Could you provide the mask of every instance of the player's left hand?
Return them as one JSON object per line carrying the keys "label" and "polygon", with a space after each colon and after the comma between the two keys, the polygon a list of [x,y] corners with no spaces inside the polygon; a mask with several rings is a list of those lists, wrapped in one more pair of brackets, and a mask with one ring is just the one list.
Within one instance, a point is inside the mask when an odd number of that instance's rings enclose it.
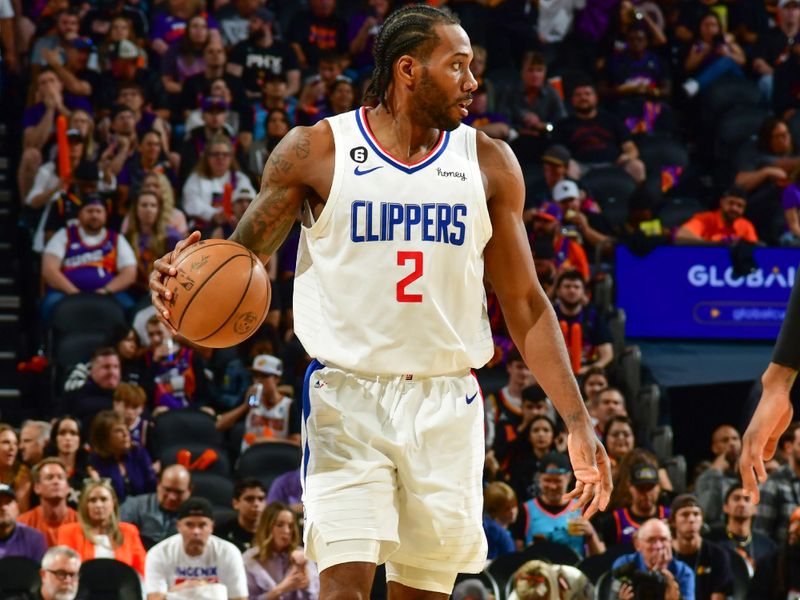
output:
{"label": "player's left hand", "polygon": [[589,520],[598,510],[603,511],[608,505],[613,487],[611,473],[610,462],[605,450],[596,435],[588,419],[586,423],[577,427],[570,431],[567,441],[568,450],[576,481],[575,489],[562,498],[566,502],[576,498],[578,506],[586,506],[583,517]]}

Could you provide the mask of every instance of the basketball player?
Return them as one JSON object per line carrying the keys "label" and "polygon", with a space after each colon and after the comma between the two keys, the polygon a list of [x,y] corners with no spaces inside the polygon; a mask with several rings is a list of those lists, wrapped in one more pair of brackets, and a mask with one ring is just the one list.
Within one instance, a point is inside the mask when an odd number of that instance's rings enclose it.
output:
{"label": "basketball player", "polygon": [[773,353],[772,360],[762,376],[763,389],[759,404],[743,437],[740,470],[745,491],[756,504],[760,499],[758,485],[768,479],[764,463],[774,456],[780,437],[792,421],[793,410],[790,398],[790,393],[800,367],[800,271],[794,284],[788,305],[785,318]]}
{"label": "basketball player", "polygon": [[[289,133],[268,158],[260,191],[231,238],[254,251],[264,262],[279,248],[300,209],[306,209],[296,271],[294,308],[296,333],[313,360],[307,373],[304,397],[303,466],[306,553],[320,566],[321,600],[368,598],[376,565],[385,562],[392,600],[447,598],[458,572],[479,572],[484,566],[487,548],[481,525],[481,477],[484,458],[482,398],[471,368],[482,367],[494,353],[484,297],[484,268],[501,303],[515,344],[562,416],[569,431],[568,446],[578,484],[568,498],[576,498],[588,516],[607,506],[612,486],[608,458],[595,435],[574,378],[554,312],[538,282],[522,219],[524,184],[520,167],[508,146],[460,123],[477,84],[468,67],[473,55],[467,35],[450,14],[421,4],[398,10],[385,21],[375,44],[376,66],[370,91],[380,102],[377,108],[353,111]],[[151,284],[155,306],[165,320],[169,315],[163,277],[175,272],[168,255],[157,262]],[[176,251],[200,238],[195,232]]]}

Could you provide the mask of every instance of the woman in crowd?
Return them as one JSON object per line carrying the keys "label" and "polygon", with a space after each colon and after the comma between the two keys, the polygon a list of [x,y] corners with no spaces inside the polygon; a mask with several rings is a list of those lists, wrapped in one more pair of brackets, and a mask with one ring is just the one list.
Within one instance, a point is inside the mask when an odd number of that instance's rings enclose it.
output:
{"label": "woman in crowd", "polygon": [[643,448],[634,448],[619,460],[613,479],[614,487],[609,505],[608,511],[630,506],[632,500],[629,489],[631,473],[633,466],[643,463],[648,464],[657,470],[659,474],[659,484],[662,489],[662,494],[671,492],[672,486],[666,471],[660,467],[657,457],[651,452]]}
{"label": "woman in crowd", "polygon": [[514,442],[509,454],[510,458],[508,464],[508,482],[522,503],[536,495],[535,484],[535,476],[539,469],[539,461],[549,452],[555,450],[556,432],[556,426],[549,417],[541,415],[534,418],[526,429],[521,432],[518,439]]}
{"label": "woman in crowd", "polygon": [[176,229],[168,224],[162,200],[158,194],[142,191],[138,195],[132,208],[125,235],[135,252],[137,259],[137,279],[134,285],[142,295],[148,293],[148,282],[154,260],[162,256],[173,249],[182,236]]}
{"label": "woman in crowd", "polygon": [[82,491],[78,508],[78,522],[66,524],[59,527],[58,532],[57,543],[71,548],[80,554],[83,561],[101,558],[115,559],[132,567],[143,577],[146,553],[140,537],[138,528],[133,524],[120,522],[118,500],[113,488],[108,480],[88,481]]}
{"label": "woman in crowd", "polygon": [[15,429],[8,424],[0,423],[0,483],[11,486],[15,491],[20,513],[27,511],[30,507],[32,483],[29,469],[21,460],[19,454],[19,441]]}
{"label": "woman in crowd", "polygon": [[206,145],[200,160],[192,173],[188,178],[183,189],[183,205],[188,217],[194,219],[194,226],[199,229],[204,229],[214,224],[221,224],[232,221],[233,215],[227,213],[224,199],[226,184],[230,184],[230,191],[243,188],[249,188],[255,198],[255,191],[246,174],[239,170],[230,138],[221,134],[213,137]]}
{"label": "woman in crowd", "polygon": [[247,158],[247,167],[251,173],[260,173],[266,163],[267,159],[273,150],[288,132],[291,128],[291,122],[287,111],[280,108],[275,108],[270,110],[266,118],[265,125],[265,131],[266,135],[263,139],[253,142],[250,147]]}
{"label": "woman in crowd", "polygon": [[149,493],[156,489],[156,475],[153,469],[151,458],[145,449],[132,444],[129,430],[123,416],[111,410],[105,410],[97,414],[92,423],[90,436],[92,448],[90,461],[101,477],[109,478],[118,498],[124,500],[127,496]]}
{"label": "woman in crowd", "polygon": [[[160,198],[163,205],[163,209],[168,219],[168,224],[183,236],[188,235],[189,230],[185,214],[180,209],[176,207],[174,189],[168,177],[162,173],[158,172],[151,172],[146,175],[143,180],[140,192],[145,191],[156,193]],[[126,231],[126,224],[124,220],[122,228],[122,232]]]}
{"label": "woman in crowd", "polygon": [[176,97],[180,95],[184,83],[187,78],[203,72],[205,68],[204,50],[210,40],[208,23],[203,13],[190,17],[187,25],[186,32],[180,41],[169,48],[161,60],[162,81],[165,89],[171,96]]}
{"label": "woman in crowd", "polygon": [[177,181],[177,177],[167,157],[165,146],[162,142],[161,133],[155,130],[148,130],[140,139],[138,150],[126,160],[118,176],[117,182],[119,190],[118,196],[120,206],[124,208],[124,212],[128,212],[130,208],[128,200],[130,196],[135,197],[141,190],[144,180],[149,173],[160,173],[166,175],[172,185]]}
{"label": "woman in crowd", "polygon": [[590,367],[586,372],[583,377],[581,388],[584,400],[590,406],[596,399],[598,394],[609,386],[609,379],[603,367]]}
{"label": "woman in crowd", "polygon": [[692,97],[721,77],[725,75],[744,77],[742,69],[747,59],[744,51],[731,33],[724,33],[720,19],[717,13],[709,11],[699,22],[695,40],[690,47],[683,64],[684,70],[688,78],[684,83],[683,87],[688,96]]}
{"label": "woman in crowd", "polygon": [[66,467],[70,489],[68,503],[75,508],[78,504],[80,493],[84,481],[88,479],[99,479],[97,472],[90,464],[88,452],[84,446],[80,424],[79,420],[69,415],[64,415],[57,419],[51,429],[50,441],[45,451],[45,456],[57,457]]}
{"label": "woman in crowd", "polygon": [[146,368],[143,358],[145,348],[143,348],[137,332],[132,326],[126,325],[118,325],[111,333],[108,339],[108,345],[115,348],[119,355],[121,366],[121,374],[120,381],[142,385],[143,381],[143,374]]}
{"label": "woman in crowd", "polygon": [[79,131],[84,141],[84,154],[83,158],[87,160],[96,160],[98,156],[99,148],[95,135],[95,123],[91,115],[84,110],[80,109],[75,109],[69,116],[68,128]]}
{"label": "woman in crowd", "polygon": [[635,448],[635,440],[633,423],[629,417],[620,415],[616,415],[609,419],[605,427],[603,434],[603,440],[612,464],[612,469],[616,467],[625,455]]}
{"label": "woman in crowd", "polygon": [[319,594],[319,577],[315,563],[306,559],[300,546],[301,538],[295,516],[288,506],[280,502],[272,502],[262,513],[255,536],[253,547],[246,551],[243,556],[248,584],[249,596],[250,600],[315,600]]}

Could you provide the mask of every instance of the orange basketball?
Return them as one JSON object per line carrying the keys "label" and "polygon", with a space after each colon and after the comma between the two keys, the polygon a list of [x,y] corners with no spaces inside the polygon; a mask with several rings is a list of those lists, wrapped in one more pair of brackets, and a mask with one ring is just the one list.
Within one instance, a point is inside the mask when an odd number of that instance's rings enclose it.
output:
{"label": "orange basketball", "polygon": [[232,241],[214,239],[201,241],[183,250],[175,260],[176,276],[167,278],[165,285],[173,295],[166,305],[170,312],[170,322],[180,334],[189,340],[205,347],[219,348],[233,346],[248,338],[264,321],[270,304],[271,288],[267,272],[257,257],[246,248]]}

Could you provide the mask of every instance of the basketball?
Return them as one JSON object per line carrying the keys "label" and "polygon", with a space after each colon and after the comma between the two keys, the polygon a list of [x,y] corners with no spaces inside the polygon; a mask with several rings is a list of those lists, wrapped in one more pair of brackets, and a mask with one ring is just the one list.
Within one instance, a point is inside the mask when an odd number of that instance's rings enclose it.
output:
{"label": "basketball", "polygon": [[220,348],[233,346],[243,341],[256,331],[265,319],[270,304],[271,288],[267,273],[260,261],[250,250],[233,241],[212,239],[199,242],[183,250],[174,261],[177,276],[167,278],[165,285],[172,295],[167,304],[170,314],[170,324],[186,339],[205,347]]}

